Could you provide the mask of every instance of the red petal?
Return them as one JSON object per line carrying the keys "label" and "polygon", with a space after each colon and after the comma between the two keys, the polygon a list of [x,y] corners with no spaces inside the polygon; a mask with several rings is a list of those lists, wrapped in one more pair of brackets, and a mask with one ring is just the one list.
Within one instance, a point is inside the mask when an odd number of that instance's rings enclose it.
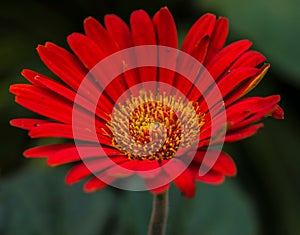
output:
{"label": "red petal", "polygon": [[145,11],[141,10],[137,10],[132,13],[130,18],[130,22],[132,33],[133,39],[135,46],[144,45],[156,45],[156,37],[154,27],[151,20],[149,16]]}
{"label": "red petal", "polygon": [[243,40],[232,43],[224,48],[207,64],[206,68],[209,72],[213,78],[217,80],[234,61],[251,47],[252,43],[247,40]]}
{"label": "red petal", "polygon": [[67,39],[68,42],[71,48],[88,70],[90,70],[99,62],[104,58],[105,58],[105,53],[89,38],[88,37],[78,33],[74,33],[70,35],[69,35]]}
{"label": "red petal", "polygon": [[181,49],[183,51],[188,53],[192,52],[197,45],[202,39],[204,37],[208,35],[209,36],[211,35],[215,26],[216,20],[216,19],[215,15],[211,14],[205,14],[200,18],[196,21],[189,31],[183,42]]}
{"label": "red petal", "polygon": [[[164,192],[165,190],[169,188],[170,184],[170,183],[172,180],[169,175],[167,175],[164,171],[160,171],[159,174],[154,177],[145,178],[144,180],[145,182],[146,187],[151,191],[156,194]],[[164,183],[166,184],[162,185],[160,185]]]}
{"label": "red petal", "polygon": [[84,186],[84,191],[87,192],[94,192],[94,191],[102,189],[107,186],[107,183],[106,183],[102,181],[98,178],[97,177],[93,177],[92,179],[87,182]]}
{"label": "red petal", "polygon": [[223,17],[220,17],[216,22],[216,23],[215,27],[211,36],[210,43],[205,60],[205,64],[216,54],[222,49],[226,41],[226,40],[228,33],[228,28],[229,22],[228,24],[228,19]]}
{"label": "red petal", "polygon": [[25,78],[31,83],[37,86],[39,86],[39,84],[36,80],[35,77],[38,75],[42,75],[34,71],[27,69],[23,69],[21,73],[24,78]]}
{"label": "red petal", "polygon": [[42,124],[53,123],[51,122],[46,120],[36,119],[24,118],[20,118],[18,119],[14,119],[10,121],[10,124],[13,126],[27,130],[31,130],[31,129],[36,127]]}
{"label": "red petal", "polygon": [[219,80],[217,84],[220,91],[222,95],[222,97],[224,97],[237,87],[239,85],[248,79],[249,79],[254,76],[259,72],[259,69],[254,68],[250,67],[244,67],[242,68],[238,68],[234,70],[233,70],[228,74],[224,76]]}
{"label": "red petal", "polygon": [[[114,87],[110,86],[106,87],[114,78],[113,77],[109,77],[111,72],[115,69],[120,69],[119,66],[121,66],[121,58],[116,61],[116,64],[112,64],[110,60],[106,60],[106,63],[110,63],[107,68],[107,71],[103,71],[102,67],[96,66],[102,59],[106,58],[105,54],[92,40],[85,36],[77,33],[72,33],[68,38],[68,42],[70,46],[86,67],[91,70],[94,67],[90,74],[89,74],[96,84],[102,88],[94,92],[95,94],[95,98],[92,102],[98,101],[99,92],[105,88],[104,93],[103,99],[101,103],[108,105],[112,108],[112,106],[117,99],[125,88],[123,84],[119,83],[114,83]],[[103,63],[102,66],[106,66]],[[114,68],[115,65],[118,68]]]}
{"label": "red petal", "polygon": [[[178,47],[178,39],[177,34],[176,25],[172,16],[170,12],[167,7],[166,7],[159,9],[161,10],[157,12],[153,18],[153,21],[155,28],[157,36],[158,44],[164,46],[175,48],[177,49]],[[174,78],[175,72],[167,69],[161,68],[159,68],[159,81],[166,83],[171,84],[171,82]],[[167,59],[168,57],[168,52],[160,49],[159,54],[159,58],[162,59]],[[176,60],[169,60],[175,62],[170,66],[175,68],[176,64]]]}
{"label": "red petal", "polygon": [[234,104],[227,109],[227,118],[230,125],[230,129],[246,126],[259,120],[265,116],[268,115],[274,111],[278,102],[280,101],[280,95],[273,95],[275,96],[264,97],[266,98],[260,97],[254,97],[246,98]]}
{"label": "red petal", "polygon": [[[103,148],[104,152],[99,150],[99,147],[94,145],[86,145],[64,144],[56,144],[52,145],[49,145],[36,147],[29,149],[24,152],[24,156],[30,158],[48,158],[47,163],[52,166],[54,166],[63,164],[88,158],[98,158],[102,156],[104,158],[108,155],[114,159],[118,159],[114,157],[121,155],[119,151],[111,148]],[[79,150],[81,154],[83,152],[85,153],[79,156]]]}
{"label": "red petal", "polygon": [[194,179],[195,179],[202,182],[210,184],[219,184],[223,183],[225,178],[223,174],[219,172],[217,172],[213,170],[208,171],[205,175],[199,175],[199,165],[197,164],[191,164],[189,167],[190,170],[193,175]]}
{"label": "red petal", "polygon": [[173,17],[167,7],[163,7],[157,12],[153,18],[153,22],[156,30],[157,36],[158,44],[164,46],[175,48],[177,49],[178,45],[178,40],[176,26]]}
{"label": "red petal", "polygon": [[117,51],[118,47],[115,41],[114,40],[108,33],[102,25],[95,18],[89,17],[84,21],[84,28],[86,35],[96,43],[100,49],[104,54],[109,55]]}
{"label": "red petal", "polygon": [[174,180],[175,185],[177,186],[186,197],[191,198],[195,195],[196,189],[195,181],[193,175],[189,169],[187,169],[178,177]]}
{"label": "red petal", "polygon": [[87,166],[83,163],[78,163],[80,164],[77,164],[73,167],[71,169],[67,174],[65,178],[66,185],[67,184],[73,184],[87,177],[88,176],[93,174]]}
{"label": "red petal", "polygon": [[261,123],[257,124],[243,128],[235,130],[231,132],[228,132],[225,138],[225,142],[234,142],[243,139],[247,138],[255,134],[263,125],[264,124]]}
{"label": "red petal", "polygon": [[169,175],[170,178],[174,178],[178,177],[180,171],[181,173],[185,168],[186,170],[186,166],[181,160],[177,159],[172,159],[170,162],[161,168]]}
{"label": "red petal", "polygon": [[107,30],[112,37],[116,41],[120,48],[121,49],[123,49],[128,48],[133,46],[133,42],[131,34],[129,29],[127,25],[122,19],[115,15],[111,14],[112,15],[106,15],[104,21],[105,21],[105,25]]}
{"label": "red petal", "polygon": [[248,51],[245,53],[236,60],[230,68],[230,70],[232,70],[239,67],[256,67],[261,64],[265,62],[266,60],[266,59],[261,53],[254,51]]}
{"label": "red petal", "polygon": [[272,117],[278,119],[284,119],[284,112],[282,108],[278,105],[276,105],[275,109],[272,113]]}
{"label": "red petal", "polygon": [[32,158],[46,158],[52,155],[56,152],[65,148],[68,148],[73,146],[73,144],[54,144],[52,145],[40,146],[32,148],[27,150],[23,153],[25,157]]}
{"label": "red petal", "polygon": [[268,65],[266,65],[261,68],[259,73],[257,75],[252,77],[247,81],[239,86],[238,89],[233,90],[228,96],[224,98],[225,104],[226,107],[241,97],[249,92],[257,86],[257,85],[262,79],[268,70],[270,66]]}
{"label": "red petal", "polygon": [[[142,177],[144,172],[150,171],[155,169],[158,170],[166,163],[167,163],[167,159],[166,162],[164,159],[163,161],[159,163],[158,161],[148,160],[142,160],[144,161],[139,161],[137,165],[136,171],[138,171],[142,172],[141,176],[142,174]],[[152,177],[154,177],[157,175],[152,175]]]}
{"label": "red petal", "polygon": [[[151,19],[147,13],[145,11],[141,10],[137,10],[132,13],[130,18],[130,22],[131,28],[134,44],[135,46],[150,45],[156,45],[156,37],[155,33],[154,26]],[[157,68],[155,67],[150,67],[144,68],[146,67],[142,68],[139,68],[139,72],[141,81],[145,82],[146,81],[154,81],[158,79],[156,74]],[[150,58],[156,58],[158,57],[154,55],[158,52],[154,51],[149,51],[149,54],[151,54]],[[142,55],[137,55],[140,56]]]}
{"label": "red petal", "polygon": [[52,43],[48,43],[44,46],[38,45],[37,50],[41,58],[48,68],[72,88],[76,91],[82,80],[86,76],[87,71],[77,59],[70,53],[66,50]]}
{"label": "red petal", "polygon": [[[38,86],[42,88],[45,88],[73,102],[74,102],[76,96],[76,102],[82,107],[93,113],[95,111],[92,107],[94,106],[90,102],[72,90],[69,89],[65,86],[47,77],[46,76],[30,70],[22,70],[22,75],[36,86]],[[107,120],[105,113],[109,110],[107,105],[103,107],[102,106],[100,111],[99,107],[96,107],[96,114],[100,117],[106,120]],[[91,87],[86,88],[84,91],[90,94],[93,89],[91,89]],[[84,96],[86,93],[81,94]],[[91,99],[94,100],[94,98]]]}
{"label": "red petal", "polygon": [[[42,89],[25,84],[15,84],[10,87],[10,92],[16,95],[16,102],[26,108],[43,116],[51,118],[61,122],[67,123],[71,123],[72,115],[72,103],[44,89]],[[65,112],[61,112],[62,109]]]}
{"label": "red petal", "polygon": [[[111,146],[111,138],[98,133],[91,134],[91,129],[87,128],[73,127],[70,125],[63,124],[57,123],[47,123],[42,125],[41,125],[34,128],[30,130],[29,135],[32,138],[54,137],[63,138],[74,139],[92,142],[96,143],[100,143],[107,146]],[[76,137],[73,132],[74,130],[76,134]]]}
{"label": "red petal", "polygon": [[248,93],[256,87],[263,78],[264,76],[267,72],[270,67],[270,65],[269,64],[265,64],[261,69],[261,71],[256,77],[252,79],[248,82],[245,85],[245,89],[243,94],[241,95],[244,95]]}
{"label": "red petal", "polygon": [[30,81],[36,86],[39,86],[43,88],[46,88],[58,94],[71,101],[73,101],[76,95],[76,93],[72,90],[69,89],[65,86],[60,83],[34,71],[28,70],[23,70],[22,73],[23,76]]}
{"label": "red petal", "polygon": [[94,175],[98,172],[105,170],[110,167],[115,165],[116,164],[125,161],[129,161],[123,156],[117,156],[112,159],[106,157],[102,158],[98,157],[98,158],[87,161],[83,163],[79,163],[77,164],[73,167],[71,169],[68,173],[65,180],[67,184],[72,184],[77,182],[90,175]]}
{"label": "red petal", "polygon": [[[105,18],[105,23],[107,30],[108,33],[110,33],[118,45],[120,49],[124,49],[129,48],[134,46],[134,45],[131,33],[127,25],[122,19],[115,15],[106,15]],[[127,87],[130,87],[136,84],[140,81],[138,69],[133,69],[124,73],[124,78],[125,76],[126,80]]]}
{"label": "red petal", "polygon": [[[44,124],[36,127],[30,130],[29,135],[32,138],[55,137],[74,139],[73,129],[75,129],[70,125],[55,123],[50,123],[48,124]],[[81,140],[83,140],[93,142],[98,142],[98,137],[96,140],[92,134],[91,136],[91,132],[85,128],[78,128],[76,136],[76,139]]]}
{"label": "red petal", "polygon": [[[106,57],[105,53],[89,38],[88,37],[78,33],[74,33],[70,35],[69,35],[67,39],[70,46],[74,52],[85,66],[87,68],[90,70],[96,65],[103,59]],[[107,78],[103,76],[104,75],[97,73],[100,71],[96,70],[93,70],[93,73],[90,74],[98,85],[100,85],[101,89],[104,89],[105,87],[102,83],[103,79],[114,79],[112,78]],[[106,100],[102,102],[108,103],[106,104],[109,105],[113,104],[113,100],[112,102],[109,96],[118,97],[116,90],[112,90],[110,95],[106,94],[106,96],[101,98],[106,98]],[[93,92],[90,92],[95,94],[95,99],[93,99],[93,102],[97,101],[98,96],[100,91],[98,90],[97,90]]]}
{"label": "red petal", "polygon": [[223,174],[213,171],[209,171],[209,172],[202,176],[196,175],[195,178],[197,180],[205,183],[212,184],[219,184],[223,183],[225,178]]}
{"label": "red petal", "polygon": [[[221,152],[213,150],[209,150],[209,152],[202,151],[198,151],[195,156],[193,160],[193,163],[203,164],[209,167],[214,171],[218,172],[226,176],[235,176],[236,174],[236,167],[234,162],[230,156],[223,152]],[[216,154],[218,154],[218,156],[216,159]]]}
{"label": "red petal", "polygon": [[150,191],[154,194],[159,194],[163,193],[167,190],[169,189],[170,185],[171,184],[166,184],[166,185],[156,188],[151,188]]}
{"label": "red petal", "polygon": [[120,155],[120,153],[118,150],[114,149],[107,148],[103,149],[105,151],[104,152],[99,150],[99,146],[74,146],[72,147],[63,149],[50,156],[49,157],[47,161],[48,165],[53,166],[55,166],[72,162],[90,158],[109,157],[105,154],[109,154],[107,155],[112,156]]}
{"label": "red petal", "polygon": [[[192,80],[191,81],[186,79],[186,78],[179,74],[176,74],[176,77],[174,78],[173,85],[174,86],[179,89],[182,93],[187,95],[188,96],[190,100],[196,100],[198,99],[200,95],[199,90],[194,86],[201,87],[205,87],[205,82],[203,78],[204,77],[200,78],[194,74],[190,74],[193,75],[188,78]],[[206,36],[201,39],[201,40],[192,50],[190,54],[192,56],[196,59],[201,63],[202,63],[205,57],[209,43],[209,38],[210,37]],[[196,66],[192,63],[191,65],[191,60],[189,59],[186,61],[180,57],[178,58],[177,67],[177,71],[187,71],[190,66],[189,72],[190,70],[191,72],[192,73],[198,71],[199,68],[191,67],[192,66]],[[202,84],[197,86],[198,82]],[[183,57],[184,59],[187,57]]]}
{"label": "red petal", "polygon": [[123,157],[120,162],[115,162],[118,164],[113,165],[102,174],[103,176],[107,176],[112,177],[117,179],[118,178],[128,177],[134,174],[135,174],[136,167],[138,163],[138,160],[129,160],[125,157]]}
{"label": "red petal", "polygon": [[[91,113],[80,110],[74,109],[73,103],[60,96],[49,91],[45,89],[40,88],[27,84],[15,84],[10,87],[10,92],[16,95],[16,102],[28,109],[39,114],[44,116],[58,121],[63,123],[72,124],[73,111],[77,111],[75,113],[77,120],[82,120],[82,124],[84,127],[88,127],[88,124],[93,125],[93,122],[95,122],[97,128],[100,129],[102,128],[107,129],[104,123],[97,118]],[[79,122],[75,123],[78,125]],[[91,123],[88,122],[92,121]]]}
{"label": "red petal", "polygon": [[[114,176],[110,174],[115,171],[116,167],[117,169],[121,169],[120,168],[114,165],[112,167],[108,169],[101,172],[94,177],[85,184],[84,189],[84,190],[88,192],[92,192],[101,188],[106,184],[115,181],[118,177],[118,175]],[[115,163],[116,163],[119,165],[129,162],[128,159],[124,158],[124,156],[121,158],[114,158]],[[121,174],[120,176],[122,177],[122,171]],[[119,173],[120,175],[120,172],[116,172]],[[115,160],[117,159],[118,161]]]}
{"label": "red petal", "polygon": [[208,36],[205,36],[199,41],[191,51],[190,54],[192,56],[196,59],[201,63],[203,63],[203,61],[207,53],[208,46],[210,41]]}

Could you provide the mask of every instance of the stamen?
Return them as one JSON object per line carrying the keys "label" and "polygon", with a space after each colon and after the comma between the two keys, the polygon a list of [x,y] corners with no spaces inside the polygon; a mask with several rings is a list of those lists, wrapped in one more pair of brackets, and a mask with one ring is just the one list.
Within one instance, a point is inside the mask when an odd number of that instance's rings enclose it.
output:
{"label": "stamen", "polygon": [[184,101],[180,97],[172,96],[167,96],[165,93],[154,96],[152,92],[141,91],[138,97],[131,97],[122,104],[116,105],[110,122],[107,123],[113,134],[112,141],[112,145],[118,149],[131,160],[156,160],[160,161],[170,159],[175,155],[179,148],[186,148],[198,142],[198,134],[201,127],[204,123],[204,115],[198,111],[198,103]]}

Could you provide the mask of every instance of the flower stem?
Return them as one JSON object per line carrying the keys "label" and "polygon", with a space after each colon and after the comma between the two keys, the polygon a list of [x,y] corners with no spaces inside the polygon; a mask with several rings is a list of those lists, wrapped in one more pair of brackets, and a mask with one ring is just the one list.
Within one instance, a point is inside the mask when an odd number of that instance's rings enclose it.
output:
{"label": "flower stem", "polygon": [[169,201],[168,194],[168,190],[163,193],[155,195],[154,194],[153,203],[152,213],[151,217],[148,230],[148,235],[164,235],[166,230],[166,226],[168,214],[168,205]]}

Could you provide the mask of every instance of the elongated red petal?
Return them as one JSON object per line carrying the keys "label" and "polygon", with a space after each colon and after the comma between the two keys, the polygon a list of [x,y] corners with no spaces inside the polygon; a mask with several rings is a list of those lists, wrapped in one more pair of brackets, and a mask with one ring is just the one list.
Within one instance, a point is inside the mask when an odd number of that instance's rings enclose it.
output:
{"label": "elongated red petal", "polygon": [[68,184],[73,184],[93,174],[90,169],[86,166],[87,165],[83,163],[79,163],[77,164],[71,168],[71,169],[68,173],[65,178],[65,182]]}
{"label": "elongated red petal", "polygon": [[83,146],[75,146],[63,149],[54,153],[53,155],[49,156],[47,161],[48,165],[53,166],[55,166],[68,163],[85,159],[97,158],[101,157],[105,158],[107,153],[109,156],[113,156],[120,155],[120,153],[118,150],[110,148],[105,148],[103,153],[100,155],[102,151],[100,153],[99,148],[99,146],[90,146],[87,145]]}
{"label": "elongated red petal", "polygon": [[181,175],[177,177],[174,181],[175,184],[186,197],[191,198],[195,195],[196,188],[195,181],[195,180],[190,170],[188,169],[181,174]]}
{"label": "elongated red petal", "polygon": [[128,48],[133,46],[133,41],[131,33],[127,25],[122,19],[117,16],[113,14],[110,14],[105,16],[104,20],[107,31],[117,43],[120,49],[123,49]]}
{"label": "elongated red petal", "polygon": [[117,51],[118,50],[118,46],[114,39],[111,36],[102,25],[102,24],[98,22],[95,18],[91,17],[88,17],[84,22],[84,28],[86,35],[96,43],[100,49],[105,55],[109,55]]}
{"label": "elongated red petal", "polygon": [[232,176],[236,175],[236,166],[234,162],[230,156],[223,152],[221,152],[214,150],[209,150],[208,152],[204,151],[198,151],[195,156],[193,160],[193,163],[197,163],[201,165],[203,164],[208,167],[211,167],[212,170],[220,173],[227,176]]}
{"label": "elongated red petal", "polygon": [[156,45],[156,37],[155,33],[154,26],[149,16],[145,11],[141,10],[137,10],[132,13],[130,17],[130,22],[133,39],[135,46],[146,45]]}
{"label": "elongated red petal", "polygon": [[257,85],[262,79],[268,70],[269,69],[269,65],[264,65],[260,70],[257,75],[253,76],[243,83],[236,89],[232,90],[225,98],[224,96],[225,105],[226,107],[240,98],[249,92],[257,86]]}
{"label": "elongated red petal", "polygon": [[[129,48],[134,46],[132,35],[129,28],[125,22],[122,19],[115,15],[111,14],[107,15],[106,15],[104,20],[107,31],[113,37],[115,41],[118,45],[120,49],[124,49]],[[140,82],[140,77],[138,69],[133,69],[124,73],[124,78],[125,76],[126,80],[127,87],[131,87],[139,82]],[[132,60],[135,61],[136,57],[132,55]]]}
{"label": "elongated red petal", "polygon": [[218,172],[212,171],[210,171],[204,175],[199,176],[197,172],[195,172],[195,179],[204,183],[213,184],[219,184],[223,183],[225,178],[224,175]]}
{"label": "elongated red petal", "polygon": [[157,36],[158,44],[164,46],[175,48],[179,47],[178,46],[178,40],[176,26],[173,17],[167,7],[163,7],[154,15],[153,20]]}
{"label": "elongated red petal", "polygon": [[[102,189],[106,187],[107,185],[108,184],[96,177],[93,177],[92,179],[87,182],[84,186],[84,191],[87,192],[94,192],[94,191]],[[111,180],[112,182],[112,179]]]}
{"label": "elongated red petal", "polygon": [[[69,101],[60,98],[56,95],[52,93],[45,90],[34,87],[30,85],[21,84],[17,84],[10,87],[10,92],[16,95],[16,102],[28,109],[43,116],[48,117],[61,122],[67,123],[71,123],[72,113],[72,105]],[[57,112],[57,110],[64,110],[64,112]]]}
{"label": "elongated red petal", "polygon": [[[100,98],[106,98],[100,102],[107,104],[112,109],[114,102],[118,99],[120,94],[126,87],[121,83],[116,82],[112,85],[111,83],[109,87],[105,87],[115,78],[108,74],[104,74],[100,67],[94,66],[96,65],[105,58],[106,58],[106,54],[89,38],[81,34],[77,33],[72,33],[68,38],[68,42],[70,46],[75,53],[80,59],[85,66],[90,70],[94,68],[89,75],[94,78],[96,85],[100,86],[100,90],[94,92],[96,96],[95,97],[94,102],[98,100],[99,92],[103,91],[104,96]],[[112,68],[108,68],[110,72],[115,64],[110,64]],[[115,66],[119,65],[117,63]],[[121,61],[115,61],[120,62]]]}
{"label": "elongated red petal", "polygon": [[284,119],[284,112],[282,108],[278,105],[277,104],[273,112],[272,113],[272,117],[278,119]]}
{"label": "elongated red petal", "polygon": [[[145,11],[141,10],[137,10],[132,13],[130,17],[130,22],[132,35],[135,47],[136,46],[151,45],[155,45],[157,44],[155,31],[154,26],[151,19],[147,13]],[[139,72],[141,81],[145,82],[148,81],[154,81],[158,79],[157,76],[157,68],[155,67],[151,67],[144,68],[146,67],[142,68],[139,68]],[[156,58],[157,51],[149,50],[149,53],[154,54],[150,57]],[[140,56],[142,55],[137,55]]]}
{"label": "elongated red petal", "polygon": [[266,59],[261,53],[254,51],[248,51],[241,56],[234,62],[230,68],[230,70],[241,67],[256,67],[260,65],[266,61]]}
{"label": "elongated red petal", "polygon": [[125,161],[129,161],[123,156],[113,156],[112,159],[111,159],[107,157],[100,157],[86,161],[86,162],[79,163],[71,168],[71,169],[68,173],[65,180],[67,184],[72,184],[77,182],[85,178],[90,175],[95,175],[100,172],[103,172],[116,164],[118,164]]}
{"label": "elongated red petal", "polygon": [[[178,89],[184,94],[191,100],[196,100],[200,97],[200,93],[199,91],[195,86],[199,81],[201,84],[201,86],[196,86],[201,88],[205,86],[204,84],[205,82],[195,74],[194,74],[188,78],[191,80],[188,80],[184,77],[181,75],[177,73],[175,77],[172,85]],[[206,36],[201,39],[199,43],[197,43],[190,53],[190,55],[194,57],[196,59],[202,64],[207,52],[208,47],[209,43],[209,38],[210,37]],[[190,67],[190,71],[194,71],[194,72],[199,70],[199,68],[191,67],[191,60],[185,61],[185,59],[179,58],[178,59],[177,66],[177,70],[180,71],[187,71]]]}
{"label": "elongated red petal", "polygon": [[[159,194],[163,193],[167,190],[169,189],[170,185],[171,184],[168,184],[161,186],[157,188],[150,188],[149,186],[147,187],[151,189],[149,190],[154,194]],[[146,184],[147,186],[147,183]]]}
{"label": "elongated red petal", "polygon": [[[162,8],[155,14],[153,18],[153,22],[155,27],[157,37],[157,41],[158,45],[174,48],[178,49],[178,39],[177,34],[176,25],[172,16],[167,7],[163,7],[165,8]],[[169,84],[173,83],[171,82],[174,78],[175,72],[164,68],[159,68],[159,76],[158,80],[165,83]],[[166,53],[168,52],[164,50],[160,50],[158,51],[159,55],[159,58],[163,58],[165,59],[169,56],[161,53]],[[170,67],[174,67],[175,69],[176,63],[175,65],[176,61],[175,59],[174,62]]]}
{"label": "elongated red petal", "polygon": [[47,43],[45,46],[39,45],[37,49],[40,57],[50,70],[60,78],[68,85],[76,91],[87,72],[87,71],[77,59],[70,53],[66,50],[52,43]]}
{"label": "elongated red petal", "polygon": [[[225,75],[217,82],[218,88],[220,90],[222,97],[226,97],[232,90],[237,89],[239,85],[258,74],[259,70],[259,69],[254,68],[250,67],[241,67],[243,68],[238,68]],[[212,88],[205,98],[208,100],[213,100],[215,96],[215,90]]]}
{"label": "elongated red petal", "polygon": [[84,65],[87,69],[91,70],[94,66],[104,58],[105,58],[105,54],[96,44],[96,43],[86,36],[78,33],[74,33],[70,35],[69,35],[67,39],[70,46],[73,51]]}
{"label": "elongated red petal", "polygon": [[262,97],[254,97],[246,98],[238,102],[227,109],[227,118],[230,125],[230,129],[235,128],[243,127],[255,122],[268,115],[271,115],[276,108],[277,104],[280,100],[280,95],[275,95],[264,98]]}
{"label": "elongated red petal", "polygon": [[203,37],[211,35],[215,26],[216,20],[216,19],[215,15],[209,13],[204,15],[196,21],[189,31],[182,44],[181,50],[188,53],[192,52],[197,45],[202,39]]}
{"label": "elongated red petal", "polygon": [[52,145],[40,146],[32,148],[29,149],[24,152],[24,156],[30,158],[46,158],[52,155],[56,152],[61,150],[67,148],[74,146],[74,144],[54,144]]}
{"label": "elongated red petal", "polygon": [[[170,183],[167,183],[172,181],[169,175],[167,175],[164,171],[160,171],[160,173],[154,177],[149,177],[144,179],[146,187],[150,190],[151,190],[152,193],[157,194],[161,193],[168,189],[170,187]],[[164,185],[160,185],[164,182],[166,182],[166,184]],[[159,185],[161,186],[158,186]]]}
{"label": "elongated red petal", "polygon": [[250,41],[246,40],[242,40],[233,43],[229,45],[224,48],[207,64],[206,68],[214,79],[217,80],[229,67],[235,60],[249,49],[252,44]]}
{"label": "elongated red petal", "polygon": [[[92,108],[93,106],[91,102],[83,97],[87,93],[83,93],[83,96],[80,96],[79,94],[60,83],[52,79],[45,76],[34,71],[28,70],[22,70],[22,75],[36,86],[46,89],[55,93],[72,102],[74,102],[76,96],[76,100],[77,104],[91,112],[95,112],[95,110]],[[96,113],[100,118],[106,119],[105,111],[106,112],[108,112],[107,106],[106,106],[100,110],[98,106],[96,109]],[[89,93],[94,90],[89,88],[85,89]]]}
{"label": "elongated red petal", "polygon": [[38,119],[22,118],[17,118],[19,119],[14,119],[10,121],[10,124],[13,126],[21,128],[27,130],[31,130],[31,129],[36,127],[42,124],[44,124],[53,123],[53,122],[45,120]]}
{"label": "elongated red petal", "polygon": [[247,126],[247,127],[234,130],[228,132],[225,138],[225,142],[233,142],[247,138],[255,134],[259,129],[263,127],[263,124],[261,123],[259,123],[251,126]]}
{"label": "elongated red petal", "polygon": [[73,101],[76,95],[75,91],[72,90],[68,88],[64,85],[52,79],[45,76],[34,71],[28,70],[23,70],[22,73],[22,75],[36,86],[49,89],[49,90],[54,92],[71,101]]}
{"label": "elongated red petal", "polygon": [[229,23],[227,18],[221,17],[216,21],[216,23],[214,29],[210,38],[210,42],[209,47],[207,51],[207,53],[204,64],[205,64],[212,59],[211,58],[215,56],[223,47],[226,41],[228,33],[228,27]]}

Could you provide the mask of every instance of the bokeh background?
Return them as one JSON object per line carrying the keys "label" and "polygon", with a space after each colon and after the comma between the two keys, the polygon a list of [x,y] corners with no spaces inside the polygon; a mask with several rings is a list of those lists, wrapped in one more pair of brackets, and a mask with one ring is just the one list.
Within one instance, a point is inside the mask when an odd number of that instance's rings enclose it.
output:
{"label": "bokeh background", "polygon": [[82,22],[84,18],[91,15],[102,21],[105,14],[114,13],[119,15],[128,22],[130,14],[135,9],[146,9],[152,16],[161,6],[168,6],[173,14],[177,24],[181,42],[188,29],[199,16],[208,11],[230,18],[230,31],[229,42],[246,38],[254,42],[254,48],[262,52],[271,64],[271,69],[265,78],[253,93],[265,96],[278,93],[283,97],[281,103],[285,111],[285,121],[266,119],[264,128],[254,137],[225,146],[225,150],[232,155],[237,164],[239,172],[235,179],[227,179],[225,184],[217,187],[198,183],[196,198],[190,200],[183,197],[176,188],[172,187],[170,197],[170,214],[168,224],[168,234],[177,235],[193,234],[208,235],[300,235],[300,125],[299,99],[300,85],[300,48],[299,43],[300,33],[299,0],[257,0],[247,1],[229,0],[156,0],[150,1],[132,0],[128,1],[64,0],[53,0],[48,2],[29,0],[25,1],[1,0],[0,5],[0,134],[0,234],[7,235],[124,235],[135,235],[146,234],[147,226],[150,215],[152,196],[147,192],[126,192],[110,188],[91,194],[82,193],[81,184],[70,186],[64,185],[64,175],[70,167],[66,166],[49,169],[44,160],[22,158],[22,153],[26,148],[40,144],[57,142],[59,140],[30,140],[25,131],[8,126],[9,120],[16,117],[35,117],[32,113],[15,104],[13,96],[7,92],[10,84],[26,82],[20,75],[22,68],[29,68],[52,76],[39,59],[35,49],[37,45],[50,41],[68,48],[65,38],[74,31],[83,32]]}

